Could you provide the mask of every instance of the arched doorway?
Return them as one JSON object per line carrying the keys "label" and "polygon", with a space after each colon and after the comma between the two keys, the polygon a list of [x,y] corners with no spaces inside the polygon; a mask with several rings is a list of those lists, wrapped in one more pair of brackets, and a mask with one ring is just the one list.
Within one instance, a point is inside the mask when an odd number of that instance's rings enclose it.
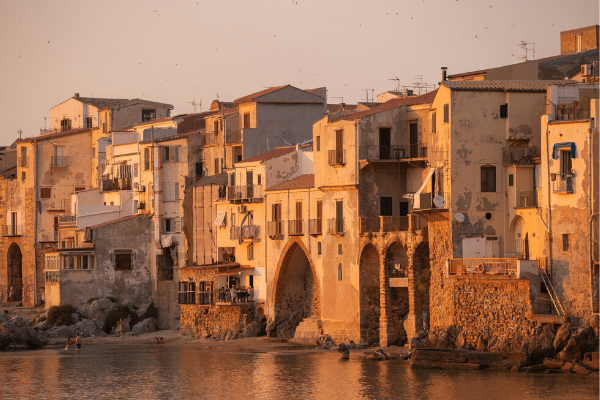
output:
{"label": "arched doorway", "polygon": [[380,264],[379,255],[375,247],[371,244],[367,244],[363,249],[361,254],[359,270],[360,292],[360,332],[361,340],[370,344],[379,344],[380,304]]}
{"label": "arched doorway", "polygon": [[408,257],[404,248],[400,243],[394,242],[388,248],[385,259],[386,283],[388,290],[388,294],[386,297],[387,305],[388,345],[395,344],[400,345],[406,343],[407,337],[403,324],[403,322],[409,311],[408,271]]}
{"label": "arched doorway", "polygon": [[524,219],[520,216],[515,216],[512,222],[510,227],[510,231],[511,239],[509,239],[509,243],[506,243],[507,252],[507,256],[512,256],[516,257],[520,259],[529,259],[529,240],[528,235],[524,228]]}
{"label": "arched doorway", "polygon": [[276,277],[274,298],[276,330],[270,335],[285,338],[293,338],[297,327],[303,319],[313,316],[317,318],[320,314],[319,294],[313,269],[304,249],[298,242],[294,242],[288,248],[279,267]]}
{"label": "arched doorway", "polygon": [[413,312],[415,319],[415,333],[429,329],[430,292],[430,285],[431,275],[428,242],[421,242],[415,251],[413,258],[413,283],[414,287]]}
{"label": "arched doorway", "polygon": [[22,301],[22,290],[23,286],[22,275],[22,254],[20,248],[16,243],[12,243],[9,248],[7,254],[7,281],[8,285],[7,289],[8,297],[8,301]]}

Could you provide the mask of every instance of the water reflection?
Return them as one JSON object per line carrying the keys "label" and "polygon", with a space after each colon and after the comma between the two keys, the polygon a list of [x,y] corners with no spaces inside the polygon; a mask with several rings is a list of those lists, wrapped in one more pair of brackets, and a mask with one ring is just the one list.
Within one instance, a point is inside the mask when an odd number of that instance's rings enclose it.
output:
{"label": "water reflection", "polygon": [[142,398],[146,399],[197,398],[321,398],[328,399],[351,398],[504,399],[517,398],[521,399],[598,398],[598,374],[586,377],[573,374],[533,374],[490,371],[446,371],[414,370],[401,361],[371,362],[355,357],[345,361],[340,359],[336,352],[326,352],[294,354],[284,352],[274,353],[230,353],[163,346],[124,345],[110,348],[89,347],[80,352],[70,351],[46,350],[31,352],[10,352],[0,354],[0,398],[110,398],[119,399]]}

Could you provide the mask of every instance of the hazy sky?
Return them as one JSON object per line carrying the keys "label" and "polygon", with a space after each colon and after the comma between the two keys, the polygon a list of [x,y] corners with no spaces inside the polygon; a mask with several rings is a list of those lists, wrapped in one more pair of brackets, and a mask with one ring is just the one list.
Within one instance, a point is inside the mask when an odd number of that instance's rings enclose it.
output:
{"label": "hazy sky", "polygon": [[91,97],[139,98],[173,104],[173,114],[193,113],[192,99],[202,100],[202,109],[206,111],[214,98],[230,101],[269,86],[289,84],[302,88],[328,87],[329,103],[362,101],[366,99],[365,89],[374,89],[375,95],[396,87],[395,76],[404,85],[413,85],[416,75],[422,75],[422,83],[437,84],[441,77],[440,67],[446,66],[451,74],[516,63],[525,52],[518,45],[523,40],[535,43],[535,59],[560,54],[559,32],[599,23],[599,3],[595,0],[469,0],[353,1],[302,0],[206,1],[18,1],[0,0],[0,145],[8,145],[18,138],[18,130],[23,129],[23,137],[38,136],[51,107],[69,98],[76,92]]}

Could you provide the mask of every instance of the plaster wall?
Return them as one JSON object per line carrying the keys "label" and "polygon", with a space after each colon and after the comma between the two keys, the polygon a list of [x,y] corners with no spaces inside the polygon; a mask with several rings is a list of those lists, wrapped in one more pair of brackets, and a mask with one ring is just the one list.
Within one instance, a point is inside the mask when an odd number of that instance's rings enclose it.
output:
{"label": "plaster wall", "polygon": [[75,98],[71,98],[55,106],[50,109],[50,129],[52,130],[61,131],[61,121],[64,119],[71,119],[71,129],[87,128],[85,120],[86,117],[92,117],[92,127],[97,127],[99,124],[99,119],[98,108],[84,103]]}

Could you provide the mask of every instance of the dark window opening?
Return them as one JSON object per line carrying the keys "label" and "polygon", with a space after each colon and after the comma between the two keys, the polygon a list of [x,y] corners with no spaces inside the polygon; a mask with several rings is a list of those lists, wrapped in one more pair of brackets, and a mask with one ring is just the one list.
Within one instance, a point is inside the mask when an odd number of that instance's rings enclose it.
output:
{"label": "dark window opening", "polygon": [[393,214],[392,197],[380,197],[380,215],[383,216],[392,216]]}
{"label": "dark window opening", "polygon": [[142,122],[148,121],[156,118],[156,110],[154,109],[142,109]]}
{"label": "dark window opening", "polygon": [[316,151],[320,151],[320,136],[316,136]]}
{"label": "dark window opening", "polygon": [[493,215],[489,212],[488,211],[485,215],[486,220],[491,220],[492,216]]}
{"label": "dark window opening", "polygon": [[407,216],[409,213],[409,203],[406,201],[401,201],[400,204],[400,216]]}
{"label": "dark window opening", "polygon": [[47,187],[49,188],[41,188],[40,198],[50,198],[51,196],[51,188]]}
{"label": "dark window opening", "polygon": [[195,170],[196,172],[196,176],[203,176],[203,162],[196,162]]}
{"label": "dark window opening", "polygon": [[250,113],[244,113],[243,118],[243,127],[246,128],[250,128]]}
{"label": "dark window opening", "polygon": [[492,166],[481,166],[481,192],[496,192],[496,167]]}
{"label": "dark window opening", "polygon": [[61,121],[61,131],[64,131],[71,130],[71,120],[66,118]]}
{"label": "dark window opening", "polygon": [[145,148],[144,151],[144,168],[145,170],[149,170],[150,168],[150,150],[149,148]]}
{"label": "dark window opening", "polygon": [[443,113],[444,113],[443,117],[443,121],[444,123],[448,123],[449,121],[449,104],[444,104],[443,109]]}
{"label": "dark window opening", "polygon": [[509,174],[509,177],[508,182],[510,187],[514,186],[514,176],[513,174]]}
{"label": "dark window opening", "polygon": [[317,242],[317,254],[320,255],[321,255],[321,242]]}
{"label": "dark window opening", "polygon": [[436,117],[436,112],[434,112],[432,113],[431,124],[431,133],[436,133],[436,124],[437,126]]}
{"label": "dark window opening", "polygon": [[85,120],[85,127],[87,128],[91,128],[92,126],[92,117],[86,117]]}
{"label": "dark window opening", "polygon": [[131,251],[115,251],[114,256],[114,266],[115,270],[132,270],[132,255]]}
{"label": "dark window opening", "polygon": [[562,243],[563,251],[568,251],[569,249],[569,234],[562,234]]}
{"label": "dark window opening", "polygon": [[508,118],[508,105],[507,103],[505,104],[501,104],[500,107],[500,118]]}
{"label": "dark window opening", "polygon": [[178,299],[179,304],[195,304],[196,282],[179,282],[179,292]]}

